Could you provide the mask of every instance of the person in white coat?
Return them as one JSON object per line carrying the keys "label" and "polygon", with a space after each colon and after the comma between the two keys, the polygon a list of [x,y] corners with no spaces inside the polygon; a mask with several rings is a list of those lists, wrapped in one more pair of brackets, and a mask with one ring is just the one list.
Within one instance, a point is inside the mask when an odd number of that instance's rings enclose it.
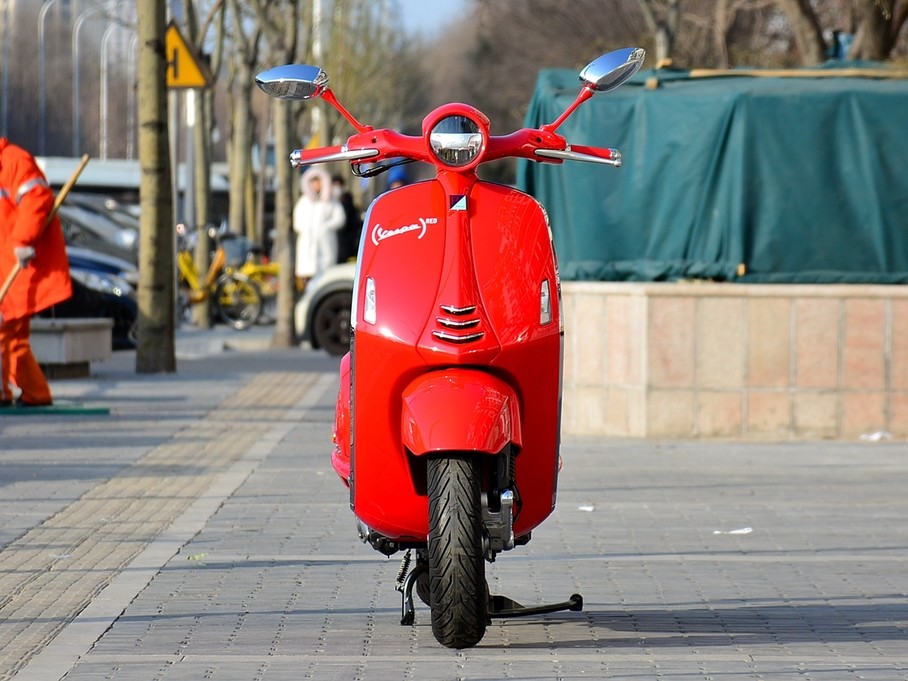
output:
{"label": "person in white coat", "polygon": [[301,177],[302,194],[294,207],[293,216],[293,227],[296,234],[296,254],[295,271],[298,290],[302,293],[311,278],[337,263],[338,249],[338,231],[344,226],[346,218],[342,205],[332,197],[332,190],[330,178],[326,172],[320,168],[309,168]]}

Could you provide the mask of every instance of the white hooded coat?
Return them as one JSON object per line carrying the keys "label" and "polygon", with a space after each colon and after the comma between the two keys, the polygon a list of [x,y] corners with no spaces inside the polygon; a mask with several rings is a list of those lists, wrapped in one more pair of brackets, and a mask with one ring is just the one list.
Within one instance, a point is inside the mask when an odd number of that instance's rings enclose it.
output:
{"label": "white hooded coat", "polygon": [[[332,198],[332,190],[330,176],[320,168],[309,168],[301,177],[302,194],[293,211],[293,227],[296,234],[296,255],[295,272],[298,277],[311,278],[337,263],[338,251],[338,231],[345,223],[345,213],[340,203]],[[321,179],[321,190],[317,196],[309,183],[314,175]]]}

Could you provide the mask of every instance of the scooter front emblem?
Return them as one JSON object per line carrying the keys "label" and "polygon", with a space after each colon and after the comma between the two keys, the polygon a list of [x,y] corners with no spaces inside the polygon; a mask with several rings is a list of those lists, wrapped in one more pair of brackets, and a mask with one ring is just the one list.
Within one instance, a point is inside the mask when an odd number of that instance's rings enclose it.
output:
{"label": "scooter front emblem", "polygon": [[450,211],[467,211],[467,199],[466,195],[453,195],[449,197],[450,199]]}
{"label": "scooter front emblem", "polygon": [[420,239],[424,236],[428,225],[438,223],[438,218],[419,218],[418,222],[392,229],[383,229],[380,224],[376,224],[372,231],[371,236],[372,243],[377,246],[383,240],[411,232],[419,232],[417,238]]}

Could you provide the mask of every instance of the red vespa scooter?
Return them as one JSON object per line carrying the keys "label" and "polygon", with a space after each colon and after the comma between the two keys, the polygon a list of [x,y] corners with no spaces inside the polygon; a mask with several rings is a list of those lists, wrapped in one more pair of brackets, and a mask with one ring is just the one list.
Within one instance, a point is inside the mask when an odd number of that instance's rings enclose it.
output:
{"label": "red vespa scooter", "polygon": [[526,608],[506,597],[489,595],[484,568],[498,553],[529,542],[532,530],[550,515],[555,504],[559,457],[563,331],[559,279],[546,212],[533,198],[512,188],[477,179],[478,165],[510,156],[557,164],[569,159],[620,166],[617,150],[569,145],[556,130],[577,107],[595,93],[617,88],[637,71],[645,58],[643,49],[629,48],[605,54],[582,70],[580,95],[554,123],[501,136],[491,136],[488,118],[466,104],[447,104],[424,118],[421,137],[362,125],[337,101],[321,68],[289,64],[260,73],[255,82],[268,94],[291,101],[322,97],[357,130],[344,145],[295,151],[290,158],[294,167],[336,161],[350,162],[354,175],[371,176],[403,161],[433,164],[436,177],[385,193],[370,205],[360,245],[353,303],[351,351],[342,359],[332,464],[347,486],[362,540],[387,555],[406,550],[396,586],[402,594],[402,625],[414,622],[412,590],[430,607],[433,633],[442,646],[470,648],[481,640],[490,618],[582,609],[582,598],[575,594],[567,602]]}

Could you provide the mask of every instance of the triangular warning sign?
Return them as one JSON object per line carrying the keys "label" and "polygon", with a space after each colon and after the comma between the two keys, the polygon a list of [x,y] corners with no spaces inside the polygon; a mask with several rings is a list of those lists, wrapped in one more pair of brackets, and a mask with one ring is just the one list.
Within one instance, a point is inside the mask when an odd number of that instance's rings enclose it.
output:
{"label": "triangular warning sign", "polygon": [[171,20],[165,34],[165,46],[167,61],[167,88],[207,88],[210,84],[210,76],[195,51],[184,39],[177,25]]}

